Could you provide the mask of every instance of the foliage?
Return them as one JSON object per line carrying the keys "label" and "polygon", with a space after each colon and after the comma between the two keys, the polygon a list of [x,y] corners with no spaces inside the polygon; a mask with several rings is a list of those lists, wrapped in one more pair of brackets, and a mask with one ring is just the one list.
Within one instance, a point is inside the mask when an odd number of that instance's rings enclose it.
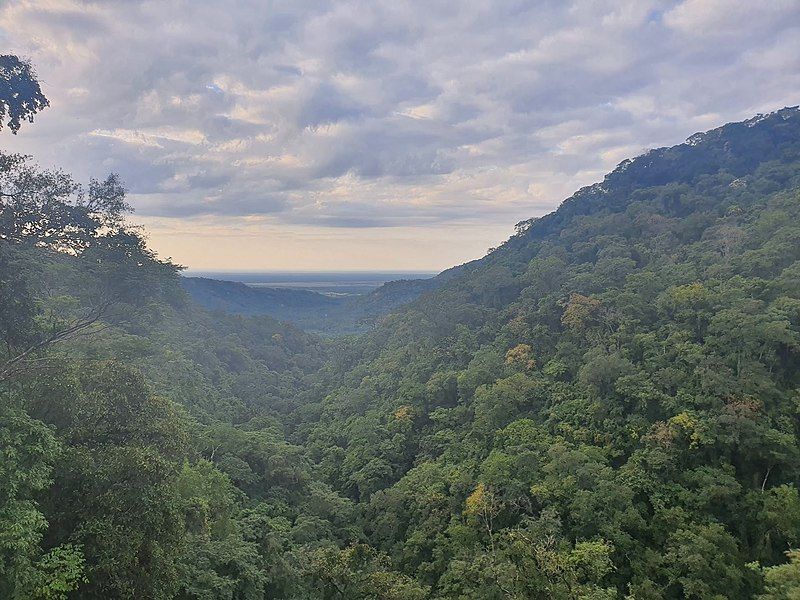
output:
{"label": "foliage", "polygon": [[38,80],[30,63],[14,55],[0,55],[0,130],[5,123],[15,135],[19,130],[23,121],[33,122],[35,114],[49,106],[49,102],[42,92]]}
{"label": "foliage", "polygon": [[800,597],[800,552],[794,550],[785,552],[790,562],[783,564],[774,566],[764,569],[763,574],[765,585],[764,592],[758,596],[759,600],[795,600]]}

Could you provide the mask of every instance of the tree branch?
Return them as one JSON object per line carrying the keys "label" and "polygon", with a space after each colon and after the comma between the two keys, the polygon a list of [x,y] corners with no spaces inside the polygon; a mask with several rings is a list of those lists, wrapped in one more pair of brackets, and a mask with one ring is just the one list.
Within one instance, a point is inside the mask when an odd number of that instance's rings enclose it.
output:
{"label": "tree branch", "polygon": [[5,362],[0,369],[0,381],[4,381],[24,369],[24,365],[33,360],[29,357],[37,352],[67,339],[73,336],[81,333],[86,334],[86,329],[97,323],[110,306],[110,302],[102,305],[92,314],[82,319],[78,319],[65,328],[54,332],[49,336],[30,346]]}

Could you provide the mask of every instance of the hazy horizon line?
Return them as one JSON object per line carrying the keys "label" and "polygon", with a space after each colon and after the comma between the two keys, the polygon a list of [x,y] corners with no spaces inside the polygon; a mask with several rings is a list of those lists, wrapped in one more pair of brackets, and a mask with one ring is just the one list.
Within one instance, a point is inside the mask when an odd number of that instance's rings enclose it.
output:
{"label": "hazy horizon line", "polygon": [[442,270],[428,269],[331,269],[213,269],[185,268],[181,270],[181,274],[197,274],[201,273],[212,274],[297,274],[301,273],[306,274],[330,274],[334,273],[343,274],[356,274],[360,273],[365,274],[437,274],[442,272]]}

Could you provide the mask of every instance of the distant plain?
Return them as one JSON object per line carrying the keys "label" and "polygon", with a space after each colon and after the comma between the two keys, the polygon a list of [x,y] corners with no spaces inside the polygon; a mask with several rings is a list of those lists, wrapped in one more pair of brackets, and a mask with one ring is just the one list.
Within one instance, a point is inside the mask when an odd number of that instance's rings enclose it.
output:
{"label": "distant plain", "polygon": [[190,277],[201,277],[218,280],[243,283],[251,287],[305,289],[332,296],[345,295],[362,295],[390,281],[417,279],[429,279],[437,274],[433,272],[415,271],[295,271],[203,271],[187,270],[183,274]]}

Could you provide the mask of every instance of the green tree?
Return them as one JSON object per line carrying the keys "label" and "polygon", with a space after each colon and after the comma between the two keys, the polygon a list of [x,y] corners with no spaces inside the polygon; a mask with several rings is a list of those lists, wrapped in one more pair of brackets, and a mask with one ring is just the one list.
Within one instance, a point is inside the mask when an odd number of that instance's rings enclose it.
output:
{"label": "green tree", "polygon": [[773,566],[763,569],[764,587],[764,592],[758,596],[758,600],[798,600],[800,597],[800,552],[795,550],[786,552],[789,562],[785,564]]}
{"label": "green tree", "polygon": [[23,121],[33,122],[34,115],[49,106],[49,102],[42,92],[34,70],[30,63],[14,55],[0,55],[0,130],[5,124],[15,135],[19,130]]}

